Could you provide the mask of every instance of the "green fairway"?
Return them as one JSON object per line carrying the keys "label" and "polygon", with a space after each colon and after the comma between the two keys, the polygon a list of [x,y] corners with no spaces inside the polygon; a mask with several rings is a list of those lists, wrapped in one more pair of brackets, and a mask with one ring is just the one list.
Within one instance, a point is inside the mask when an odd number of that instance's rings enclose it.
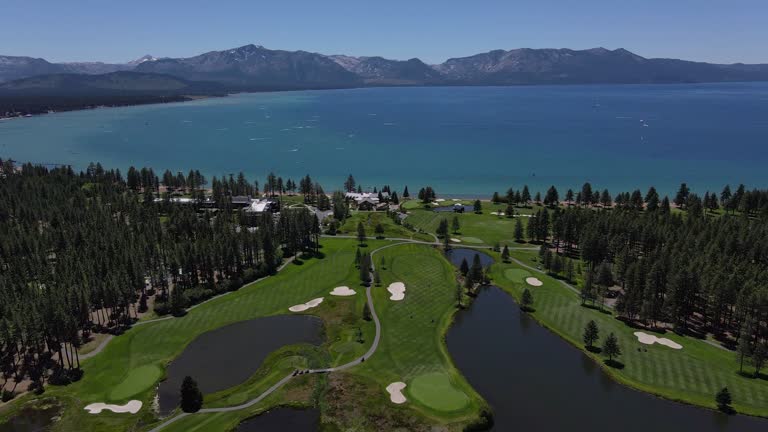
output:
{"label": "green fairway", "polygon": [[[633,387],[668,398],[710,407],[715,407],[713,396],[722,387],[727,386],[734,396],[734,406],[739,412],[764,416],[768,415],[768,383],[762,380],[748,378],[738,375],[739,367],[735,353],[710,345],[703,341],[669,332],[662,336],[683,345],[683,350],[674,350],[657,344],[645,345],[639,343],[633,333],[638,330],[614,318],[612,314],[581,306],[579,295],[549,276],[529,271],[545,284],[533,290],[535,311],[532,316],[575,346],[583,349],[582,332],[587,322],[593,320],[597,323],[603,338],[610,332],[617,334],[623,353],[620,360],[626,366],[622,369],[605,367],[600,356],[584,350],[586,354],[592,357],[619,381]],[[503,264],[496,253],[498,263],[492,266],[493,283],[503,288],[519,300],[526,285],[517,281],[517,277],[528,271],[513,263]],[[537,258],[535,252],[513,251],[512,256],[535,267]]]}
{"label": "green fairway", "polygon": [[[155,322],[136,327],[113,339],[100,354],[83,362],[84,379],[65,387],[49,387],[46,395],[57,397],[65,403],[63,419],[55,424],[54,430],[108,431],[146,429],[157,422],[150,408],[157,382],[162,378],[166,366],[198,335],[234,322],[270,315],[288,313],[287,307],[324,296],[323,304],[306,312],[321,317],[325,323],[326,342],[322,347],[290,346],[271,354],[253,376],[238,386],[205,396],[204,407],[225,407],[243,403],[254,398],[295,369],[326,367],[347,363],[363,354],[369,347],[374,335],[373,322],[361,320],[366,291],[359,285],[358,272],[353,263],[358,241],[351,239],[324,239],[322,251],[324,256],[289,265],[277,275],[247,286],[195,308],[184,317]],[[396,424],[403,410],[411,411],[412,424],[445,424],[454,429],[473,421],[486,405],[451,363],[442,338],[454,315],[455,270],[433,246],[407,244],[389,247],[374,256],[375,263],[386,257],[387,265],[381,272],[383,287],[373,287],[374,301],[382,323],[381,343],[377,352],[367,361],[342,373],[333,374],[343,381],[366,382],[365,388],[342,396],[341,404],[358,403],[376,418],[392,419],[389,424]],[[225,413],[190,416],[170,426],[167,430],[229,430],[244,418],[279,404],[314,405],[322,393],[325,376],[293,380],[263,401],[247,409]],[[435,400],[424,390],[403,406],[392,405],[384,388],[395,380],[412,381],[426,373],[447,378],[442,382],[453,390]],[[145,405],[138,415],[111,414],[89,415],[82,408],[92,402],[120,403],[129,399],[141,400]],[[407,285],[406,299],[400,303],[391,301],[385,287],[396,280]],[[324,422],[336,423],[340,427],[356,423],[360,420],[324,410]],[[355,288],[359,293],[351,297],[332,297],[327,292],[342,284]],[[369,239],[369,251],[392,243]]]}
{"label": "green fairway", "polygon": [[[444,342],[444,335],[456,310],[454,269],[443,257],[439,249],[424,245],[398,245],[383,250],[373,258],[378,263],[385,258],[387,265],[386,270],[382,270],[382,287],[374,289],[374,302],[382,323],[382,333],[380,347],[374,356],[359,368],[350,369],[350,373],[362,375],[375,383],[377,398],[368,402],[393,407],[384,388],[392,382],[401,381],[408,383],[425,374],[434,374],[445,376],[453,389],[454,397],[449,397],[448,401],[434,400],[425,393],[408,401],[403,407],[416,407],[434,421],[443,424],[459,424],[475,419],[485,403],[452,364]],[[401,301],[392,301],[386,287],[393,282],[403,282],[406,287],[405,299]]]}
{"label": "green fairway", "polygon": [[[507,205],[494,205],[488,202],[483,202],[483,214],[477,214],[470,212],[461,213],[443,212],[435,212],[431,210],[417,209],[408,210],[408,216],[404,221],[414,227],[435,234],[441,219],[446,219],[450,225],[454,216],[458,217],[460,224],[460,229],[458,233],[449,232],[449,237],[458,238],[467,243],[493,245],[497,242],[502,245],[517,245],[514,240],[514,229],[517,218],[508,218],[504,216],[491,215],[491,212],[503,212]],[[537,208],[515,208],[516,213],[523,214],[532,214]],[[521,219],[524,229],[527,225],[528,218],[523,216]]]}
{"label": "green fairway", "polygon": [[113,389],[109,395],[109,400],[116,401],[127,399],[144,391],[150,388],[161,378],[163,373],[161,369],[154,365],[146,365],[134,369],[128,372],[124,380]]}
{"label": "green fairway", "polygon": [[397,225],[385,212],[354,212],[338,230],[338,234],[343,235],[350,235],[357,236],[357,225],[362,222],[368,238],[374,238],[378,235],[375,231],[376,226],[380,224],[384,229],[384,234],[379,234],[386,238],[398,238],[411,239],[425,241],[434,241],[434,237],[423,233],[416,233],[407,229],[401,225]]}
{"label": "green fairway", "polygon": [[443,373],[437,372],[433,372],[417,376],[412,380],[407,388],[407,393],[423,404],[440,411],[455,411],[464,408],[469,402],[467,395],[453,386],[449,376]]}
{"label": "green fairway", "polygon": [[[189,312],[186,316],[139,326],[112,340],[100,354],[83,362],[84,376],[82,380],[67,387],[49,387],[46,395],[66,397],[74,396],[76,402],[67,407],[68,415],[60,430],[75,424],[83,431],[105,431],[128,429],[147,414],[154,391],[154,385],[161,377],[160,371],[198,335],[234,322],[270,315],[288,313],[287,307],[318,297],[326,297],[327,302],[309,312],[313,314],[335,316],[333,322],[357,322],[365,300],[362,295],[349,298],[329,298],[328,292],[336,286],[357,284],[357,272],[353,265],[356,241],[352,239],[332,239],[324,242],[324,259],[308,259],[299,265],[291,264],[277,275],[211,301]],[[121,402],[128,397],[144,401],[143,415],[132,416],[120,415],[87,415],[82,406],[92,402]],[[326,337],[332,342],[352,340],[351,332],[340,334],[343,327],[334,325],[326,327]],[[359,355],[367,347],[361,347],[327,360],[331,364]],[[373,332],[372,324],[360,321],[359,326],[368,340]],[[256,383],[251,383],[242,390],[250,395]],[[370,246],[376,246],[376,241],[369,241]],[[275,377],[265,376],[267,382]]]}

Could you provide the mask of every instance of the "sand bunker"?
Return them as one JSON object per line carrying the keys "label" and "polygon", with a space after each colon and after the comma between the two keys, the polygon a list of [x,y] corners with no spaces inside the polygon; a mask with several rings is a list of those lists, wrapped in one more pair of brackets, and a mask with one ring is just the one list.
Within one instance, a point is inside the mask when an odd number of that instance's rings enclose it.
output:
{"label": "sand bunker", "polygon": [[452,199],[453,202],[459,202],[462,200],[458,199]]}
{"label": "sand bunker", "polygon": [[83,409],[88,410],[90,414],[98,414],[102,412],[102,410],[108,410],[112,411],[116,413],[125,413],[136,414],[140,410],[142,406],[142,402],[137,400],[132,400],[127,403],[123,405],[117,405],[101,403],[93,403],[88,405]]}
{"label": "sand bunker", "polygon": [[393,403],[397,404],[401,404],[405,403],[407,399],[403,394],[402,391],[406,386],[406,384],[402,382],[394,382],[386,387],[386,391],[390,394],[390,399]]}
{"label": "sand bunker", "polygon": [[404,299],[406,289],[405,285],[401,282],[396,282],[389,285],[387,289],[391,294],[390,299],[394,301],[400,301]]}
{"label": "sand bunker", "polygon": [[544,283],[537,278],[533,277],[529,277],[525,279],[526,283],[532,286],[538,287],[544,285],[542,284]]}
{"label": "sand bunker", "polygon": [[452,242],[461,243],[461,240],[460,239],[452,238],[450,239]]}
{"label": "sand bunker", "polygon": [[309,301],[309,302],[302,304],[296,305],[289,308],[289,311],[294,312],[301,312],[315,307],[319,305],[323,302],[323,298],[321,297],[322,298],[317,298]]}
{"label": "sand bunker", "polygon": [[446,199],[439,198],[434,201],[439,202],[444,202],[445,200]]}
{"label": "sand bunker", "polygon": [[504,214],[503,212],[495,211],[490,213],[491,215],[495,215],[500,216]]}
{"label": "sand bunker", "polygon": [[639,342],[644,344],[651,345],[656,343],[678,350],[683,348],[681,345],[669,339],[665,338],[659,338],[656,336],[647,334],[643,332],[635,332],[634,334],[638,339]]}
{"label": "sand bunker", "polygon": [[338,296],[352,296],[356,294],[356,291],[346,286],[341,286],[333,289],[330,293],[331,295]]}

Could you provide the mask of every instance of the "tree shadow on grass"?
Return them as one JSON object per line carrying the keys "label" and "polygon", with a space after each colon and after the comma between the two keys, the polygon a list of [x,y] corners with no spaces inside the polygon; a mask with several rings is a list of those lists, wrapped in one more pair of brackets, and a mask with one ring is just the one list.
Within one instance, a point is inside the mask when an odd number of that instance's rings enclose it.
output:
{"label": "tree shadow on grass", "polygon": [[605,360],[604,364],[605,363],[608,366],[619,370],[624,369],[625,365],[621,362],[617,360],[613,359],[609,360]]}
{"label": "tree shadow on grass", "polygon": [[740,371],[736,373],[743,378],[751,379],[768,380],[768,374],[763,373],[761,372],[757,374],[754,373],[754,371]]}
{"label": "tree shadow on grass", "polygon": [[598,354],[602,352],[602,349],[599,347],[592,345],[594,346],[585,346],[585,349],[590,352],[593,353]]}
{"label": "tree shadow on grass", "polygon": [[594,310],[600,312],[604,314],[611,315],[611,311],[604,307],[602,308],[597,305],[587,304],[588,303],[584,303],[580,305],[582,306],[582,307]]}

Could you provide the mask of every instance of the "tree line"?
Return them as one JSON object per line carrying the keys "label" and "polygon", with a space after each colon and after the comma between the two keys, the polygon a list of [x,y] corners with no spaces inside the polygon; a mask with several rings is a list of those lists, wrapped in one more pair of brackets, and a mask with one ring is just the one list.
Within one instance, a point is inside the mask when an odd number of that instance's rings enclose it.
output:
{"label": "tree line", "polygon": [[[28,164],[16,168],[11,161],[0,161],[0,354],[1,392],[5,399],[12,397],[19,382],[29,378],[33,390],[42,391],[45,383],[65,384],[81,377],[78,349],[96,332],[121,333],[153,305],[156,313],[182,315],[188,306],[275,272],[285,256],[317,253],[320,225],[315,215],[305,209],[283,209],[278,216],[267,213],[253,216],[227,205],[212,209],[156,201],[160,183],[151,168],[131,169],[125,178],[116,170],[109,170],[92,163],[85,171],[77,173],[70,167],[49,169]],[[187,175],[162,176],[169,186],[171,182],[204,194],[205,179],[195,169]],[[228,187],[222,194],[242,193],[237,185],[246,184],[255,189],[255,184],[235,179],[235,188]]]}
{"label": "tree line", "polygon": [[683,184],[671,203],[683,211],[673,211],[668,199],[660,197],[653,187],[645,195],[637,191],[619,194],[609,209],[596,206],[595,201],[582,205],[543,207],[530,218],[526,233],[529,240],[543,243],[542,262],[551,273],[574,279],[574,261],[584,263],[582,302],[601,303],[609,287],[619,286],[616,310],[622,319],[651,327],[670,327],[680,332],[702,336],[709,333],[736,350],[741,364],[751,362],[757,375],[768,357],[768,190],[749,190],[740,185],[733,194],[727,185],[720,194],[707,192],[702,199]]}

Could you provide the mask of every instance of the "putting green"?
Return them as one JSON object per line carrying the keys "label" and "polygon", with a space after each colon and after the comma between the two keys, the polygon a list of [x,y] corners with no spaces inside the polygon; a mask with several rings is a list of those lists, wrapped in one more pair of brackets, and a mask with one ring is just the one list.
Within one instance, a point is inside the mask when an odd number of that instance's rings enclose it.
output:
{"label": "putting green", "polygon": [[433,409],[440,411],[456,411],[465,407],[469,402],[467,395],[453,386],[448,375],[438,372],[420,375],[413,379],[406,389],[410,396],[419,402]]}
{"label": "putting green", "polygon": [[121,383],[112,389],[109,396],[110,401],[119,401],[127,399],[152,387],[162,376],[162,370],[155,365],[145,365],[132,370],[128,374]]}
{"label": "putting green", "polygon": [[518,283],[524,283],[526,278],[531,277],[531,273],[525,270],[515,268],[505,269],[504,274],[505,278],[513,282]]}
{"label": "putting green", "polygon": [[470,243],[474,243],[478,244],[483,243],[483,240],[480,239],[475,237],[462,237],[460,238],[463,242]]}

